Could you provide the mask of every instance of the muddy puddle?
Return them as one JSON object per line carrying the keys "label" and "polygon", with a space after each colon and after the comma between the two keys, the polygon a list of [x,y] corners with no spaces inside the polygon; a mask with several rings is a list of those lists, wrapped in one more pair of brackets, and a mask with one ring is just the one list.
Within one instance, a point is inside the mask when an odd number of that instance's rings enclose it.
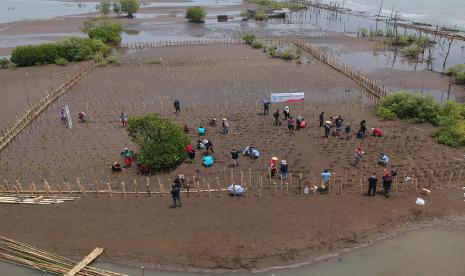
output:
{"label": "muddy puddle", "polygon": [[[224,273],[220,275],[236,276],[257,275],[286,275],[290,276],[317,275],[325,276],[348,275],[356,275],[360,276],[371,275],[389,276],[394,275],[442,275],[455,276],[462,275],[465,270],[464,254],[465,250],[465,228],[461,226],[435,226],[411,231],[391,238],[378,241],[373,245],[347,252],[313,264],[309,264],[296,267],[276,268],[264,271]],[[207,273],[169,272],[144,269],[143,274],[140,268],[131,268],[105,263],[100,263],[95,266],[130,275],[161,276],[207,275]],[[0,263],[0,275],[32,276],[45,274],[5,263]]]}

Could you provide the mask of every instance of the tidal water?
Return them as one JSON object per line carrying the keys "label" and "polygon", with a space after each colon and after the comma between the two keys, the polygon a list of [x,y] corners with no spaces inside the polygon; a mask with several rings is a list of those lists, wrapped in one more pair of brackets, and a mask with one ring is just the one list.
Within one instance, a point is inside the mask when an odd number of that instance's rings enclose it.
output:
{"label": "tidal water", "polygon": [[[393,10],[402,18],[412,21],[425,22],[434,25],[438,24],[453,27],[456,25],[459,29],[465,30],[465,1],[461,0],[383,0],[383,4],[381,7],[381,15],[389,16]],[[371,15],[378,14],[382,0],[323,0],[324,3],[337,2],[354,11],[365,13]]]}

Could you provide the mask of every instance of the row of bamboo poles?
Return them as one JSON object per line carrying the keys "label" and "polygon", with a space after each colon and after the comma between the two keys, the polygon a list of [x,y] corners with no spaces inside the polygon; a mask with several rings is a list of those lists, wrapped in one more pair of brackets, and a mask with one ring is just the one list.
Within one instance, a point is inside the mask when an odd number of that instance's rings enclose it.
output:
{"label": "row of bamboo poles", "polygon": [[26,127],[37,117],[51,105],[56,100],[63,95],[81,79],[89,73],[96,65],[94,61],[90,61],[85,63],[77,73],[72,76],[67,75],[66,80],[57,88],[49,92],[37,102],[32,106],[10,125],[4,132],[2,129],[2,135],[0,138],[0,151],[10,142]]}
{"label": "row of bamboo poles", "polygon": [[118,47],[125,49],[142,49],[159,47],[182,46],[214,46],[234,44],[241,44],[244,42],[238,38],[219,38],[217,39],[200,40],[178,41],[160,41],[144,42],[144,41],[128,43],[121,43]]}
{"label": "row of bamboo poles", "polygon": [[[54,190],[45,178],[39,189],[33,181],[27,189],[23,188],[24,184],[18,178],[13,185],[5,178],[1,187],[0,195],[14,195],[20,197],[28,196],[32,197],[41,195],[54,196],[84,197],[88,194],[98,195],[119,195],[123,197],[127,195],[145,196],[157,195],[164,196],[170,194],[170,183],[165,183],[160,176],[146,177],[146,181],[143,185],[133,179],[132,185],[124,182],[116,183],[110,183],[110,181],[99,181],[95,179],[92,183],[85,181],[84,185],[80,178],[76,176],[76,184],[72,188],[71,183],[65,181],[61,184],[55,184]],[[275,195],[279,190],[289,194],[290,190],[297,194],[303,194],[305,187],[312,188],[321,184],[313,173],[306,180],[300,172],[295,178],[291,172],[287,180],[280,177],[272,177],[270,172],[266,175],[261,174],[253,175],[250,168],[247,175],[241,170],[239,179],[235,181],[233,171],[231,168],[230,179],[226,179],[226,174],[220,181],[220,177],[206,178],[193,175],[186,178],[181,192],[187,196],[207,193],[210,198],[213,193],[220,195],[228,190],[224,183],[241,185],[245,190],[245,194],[252,192],[261,197],[263,190],[271,190]],[[462,182],[463,170],[459,173],[447,175],[443,173],[431,171],[429,175],[420,175],[404,172],[403,176],[397,176],[393,178],[392,192],[418,191],[422,189],[445,188],[455,189],[463,186]],[[340,194],[344,192],[356,192],[364,193],[367,189],[367,180],[370,175],[367,167],[355,170],[353,174],[346,169],[343,175],[333,171],[328,191]]]}
{"label": "row of bamboo poles", "polygon": [[378,101],[391,93],[391,91],[378,81],[375,81],[371,79],[366,75],[360,71],[328,55],[324,50],[316,48],[311,44],[299,39],[296,39],[292,41],[296,46],[307,52],[315,58],[321,62],[328,65],[334,69],[342,73],[353,80],[359,85],[367,92],[366,95],[368,98],[373,100]]}
{"label": "row of bamboo poles", "polygon": [[[58,275],[103,276],[126,276],[128,275],[113,272],[85,265],[72,260],[41,249],[36,248],[27,244],[3,237],[1,237],[0,244],[0,260],[10,263],[38,270],[47,273]],[[96,252],[93,257],[98,254],[104,249],[96,248],[101,250]]]}

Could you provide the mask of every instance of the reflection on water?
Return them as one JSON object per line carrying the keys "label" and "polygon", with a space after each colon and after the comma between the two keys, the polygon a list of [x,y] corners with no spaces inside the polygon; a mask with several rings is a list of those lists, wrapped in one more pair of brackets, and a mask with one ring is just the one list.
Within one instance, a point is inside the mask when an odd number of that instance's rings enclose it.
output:
{"label": "reflection on water", "polygon": [[[464,275],[465,265],[463,259],[465,255],[465,228],[449,226],[440,226],[411,231],[396,237],[380,241],[371,246],[344,253],[336,257],[312,265],[261,272],[241,272],[220,274],[227,276],[266,275],[285,276],[302,276],[313,275],[328,276],[349,275],[366,276],[377,275],[381,276],[404,275],[444,275],[453,276]],[[32,276],[44,274],[4,263],[0,263],[0,275]],[[97,264],[96,266],[118,272],[136,276],[142,275],[141,270],[108,264]],[[207,275],[200,273],[170,272],[144,270],[144,276],[174,276]]]}

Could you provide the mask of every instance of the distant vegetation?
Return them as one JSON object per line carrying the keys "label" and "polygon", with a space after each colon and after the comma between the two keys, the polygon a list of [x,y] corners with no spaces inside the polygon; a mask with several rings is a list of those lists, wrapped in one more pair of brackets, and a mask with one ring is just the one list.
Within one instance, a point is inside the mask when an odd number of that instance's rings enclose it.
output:
{"label": "distant vegetation", "polygon": [[10,65],[10,60],[6,58],[1,58],[0,61],[0,68],[5,69],[7,69]]}
{"label": "distant vegetation", "polygon": [[289,60],[300,59],[301,55],[301,50],[297,49],[299,50],[294,51],[292,48],[280,49],[273,45],[268,45],[264,43],[261,39],[257,38],[254,34],[250,33],[246,33],[242,35],[242,38],[246,44],[251,45],[254,49],[259,49],[263,48],[264,52],[269,54],[270,57],[283,58],[281,59]]}
{"label": "distant vegetation", "polygon": [[423,50],[420,46],[415,43],[414,43],[409,46],[402,49],[402,52],[404,56],[411,58],[418,58],[419,54],[423,52]]}
{"label": "distant vegetation", "polygon": [[116,45],[121,42],[121,35],[120,35],[123,30],[122,26],[119,22],[115,22],[105,17],[100,17],[98,18],[91,18],[85,21],[81,29],[85,33],[87,33],[90,38],[102,40],[104,43],[109,44]]}
{"label": "distant vegetation", "polygon": [[273,9],[281,9],[286,8],[292,10],[302,9],[305,8],[305,5],[300,3],[290,2],[284,2],[272,0],[245,0],[246,3],[255,4],[265,7]]}
{"label": "distant vegetation", "polygon": [[110,13],[111,7],[112,6],[110,1],[101,1],[100,3],[96,5],[96,10],[100,13],[106,15],[108,15]]}
{"label": "distant vegetation", "polygon": [[200,23],[204,23],[204,21],[206,16],[206,12],[202,7],[196,6],[191,7],[187,8],[185,17],[187,18],[189,22]]}
{"label": "distant vegetation", "polygon": [[461,147],[465,146],[465,104],[458,103],[454,101],[449,101],[445,103],[441,104],[435,101],[433,97],[429,96],[425,96],[418,93],[414,94],[406,92],[400,92],[389,96],[381,102],[377,110],[377,115],[383,119],[390,120],[397,118],[413,123],[430,122],[439,128],[433,133],[433,137],[440,143],[454,147]]}
{"label": "distant vegetation", "polygon": [[69,38],[58,42],[36,45],[20,46],[15,48],[12,53],[11,60],[14,63],[19,66],[31,66],[45,64],[51,64],[56,63],[56,61],[63,63],[63,59],[67,61],[79,61],[92,59],[95,54],[100,53],[107,54],[110,48],[100,40],[87,38]]}
{"label": "distant vegetation", "polygon": [[453,66],[452,66],[447,70],[447,74],[451,76],[455,84],[465,84],[465,64],[457,64]]}
{"label": "distant vegetation", "polygon": [[126,13],[128,18],[132,18],[134,17],[134,13],[137,13],[140,7],[139,3],[135,0],[116,0],[118,1],[113,1],[112,6],[113,6],[113,10],[116,14],[120,15],[122,13]]}

